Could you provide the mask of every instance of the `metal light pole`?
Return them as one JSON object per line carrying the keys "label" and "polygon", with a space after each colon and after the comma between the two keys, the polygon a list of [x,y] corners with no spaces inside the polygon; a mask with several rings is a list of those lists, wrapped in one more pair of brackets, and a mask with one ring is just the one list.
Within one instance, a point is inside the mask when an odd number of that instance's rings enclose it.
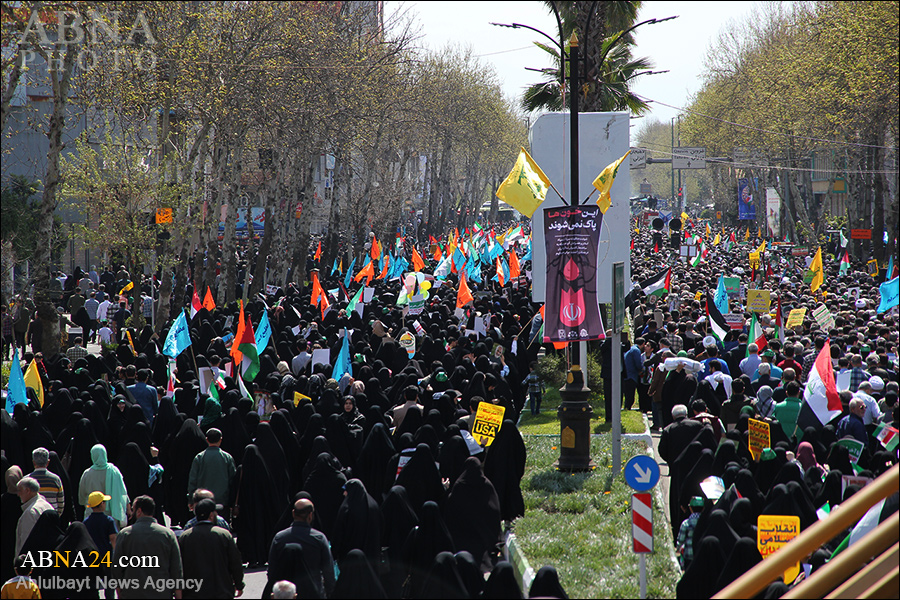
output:
{"label": "metal light pole", "polygon": [[[590,455],[590,423],[594,413],[588,399],[591,392],[586,378],[587,368],[587,341],[571,344],[570,367],[566,376],[566,384],[560,389],[561,403],[558,409],[561,433],[560,458],[553,464],[558,470],[573,472],[593,470],[596,466]],[[570,121],[570,206],[579,206],[579,140],[578,121],[579,107],[578,103],[579,85],[579,41],[574,31],[568,42]],[[547,34],[531,26],[515,23],[508,25],[493,23],[494,25],[532,30],[551,40],[560,49],[560,68],[564,69],[566,56],[562,20],[555,2],[550,4],[557,21],[559,32],[559,43]],[[650,19],[636,24],[620,33],[615,37],[598,61],[602,64],[609,52],[629,33],[642,25],[666,21],[677,17],[670,17],[663,19]],[[613,360],[613,415],[617,422],[621,401],[621,382]],[[612,342],[614,356],[618,355],[621,362],[620,335],[615,333]],[[593,2],[586,23],[586,31],[589,31],[597,3]]]}

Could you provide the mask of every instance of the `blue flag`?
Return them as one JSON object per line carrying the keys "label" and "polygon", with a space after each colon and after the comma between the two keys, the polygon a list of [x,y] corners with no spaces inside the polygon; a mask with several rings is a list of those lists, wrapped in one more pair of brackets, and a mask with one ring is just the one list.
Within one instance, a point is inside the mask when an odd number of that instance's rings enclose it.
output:
{"label": "blue flag", "polygon": [[714,303],[721,314],[726,314],[729,312],[728,299],[724,282],[724,276],[720,275],[717,288],[714,297]]}
{"label": "blue flag", "polygon": [[334,275],[335,272],[339,273],[338,262],[337,258],[335,258],[333,264],[331,275]]}
{"label": "blue flag", "polygon": [[522,262],[530,260],[532,260],[532,241],[533,240],[529,239],[526,252],[522,259]]}
{"label": "blue flag", "polygon": [[166,355],[175,358],[184,350],[191,345],[191,341],[188,324],[183,310],[182,310],[170,329],[165,341],[162,352]]}
{"label": "blue flag", "polygon": [[11,416],[17,403],[27,404],[26,386],[24,380],[24,376],[21,367],[17,348],[14,347],[14,352],[10,369],[7,393],[6,410]]}
{"label": "blue flag", "polygon": [[267,313],[265,310],[255,331],[255,340],[257,348],[257,352],[261,353],[266,347],[272,334],[272,331]]}
{"label": "blue flag", "polygon": [[354,274],[354,269],[356,261],[354,257],[351,263],[346,272],[344,279],[344,287],[349,288],[351,282]]}
{"label": "blue flag", "polygon": [[342,346],[332,371],[331,377],[337,381],[339,381],[344,374],[351,372],[351,363],[349,347],[349,333],[345,328],[343,337]]}
{"label": "blue flag", "polygon": [[882,313],[894,307],[898,306],[898,299],[900,299],[900,277],[894,277],[894,278],[880,285],[879,289],[881,296],[881,301],[876,312]]}

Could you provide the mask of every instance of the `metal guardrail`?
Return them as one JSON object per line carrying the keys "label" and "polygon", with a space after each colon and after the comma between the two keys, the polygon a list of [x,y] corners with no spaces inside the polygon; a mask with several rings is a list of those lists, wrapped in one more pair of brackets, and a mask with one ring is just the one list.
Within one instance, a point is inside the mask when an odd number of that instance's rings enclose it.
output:
{"label": "metal guardrail", "polygon": [[[783,597],[790,598],[898,597],[896,592],[900,575],[897,560],[897,542],[900,537],[900,513],[896,513],[860,541],[818,570]],[[803,560],[818,548],[855,523],[877,502],[900,490],[900,464],[893,467],[832,511],[829,517],[814,524],[792,541],[718,593],[713,598],[732,599],[753,597],[782,575],[787,568]]]}

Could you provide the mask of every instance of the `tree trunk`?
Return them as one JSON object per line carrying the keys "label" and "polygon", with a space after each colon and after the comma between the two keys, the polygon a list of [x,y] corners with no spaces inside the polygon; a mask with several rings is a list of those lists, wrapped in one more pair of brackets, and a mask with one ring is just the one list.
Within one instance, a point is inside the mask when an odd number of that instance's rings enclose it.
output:
{"label": "tree trunk", "polygon": [[60,351],[60,329],[59,318],[49,294],[50,286],[50,264],[55,210],[58,204],[57,194],[60,182],[60,155],[65,146],[62,140],[70,87],[70,79],[74,67],[77,44],[65,44],[65,56],[61,59],[57,50],[51,56],[38,49],[47,62],[53,96],[53,102],[49,120],[47,137],[49,145],[42,198],[40,210],[34,260],[35,301],[37,306],[37,313],[43,324],[43,351],[45,356],[51,357]]}

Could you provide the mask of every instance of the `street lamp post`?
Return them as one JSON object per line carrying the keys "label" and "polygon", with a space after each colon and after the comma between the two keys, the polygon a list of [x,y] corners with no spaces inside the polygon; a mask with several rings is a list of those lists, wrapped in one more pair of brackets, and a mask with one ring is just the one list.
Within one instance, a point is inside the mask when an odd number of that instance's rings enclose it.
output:
{"label": "street lamp post", "polygon": [[[566,384],[560,389],[561,403],[558,409],[561,435],[560,456],[553,466],[562,471],[577,472],[593,470],[596,466],[590,455],[590,423],[593,416],[593,410],[588,400],[591,391],[586,378],[587,362],[587,342],[583,341],[572,345],[570,367],[566,375]],[[579,88],[579,40],[574,31],[568,41],[570,125],[570,206],[579,206],[579,137],[578,124],[579,106],[578,102]],[[498,26],[529,29],[542,35],[553,42],[560,50],[560,68],[564,73],[565,49],[566,44],[560,15],[556,3],[549,3],[557,20],[560,38],[558,42],[549,35],[531,26],[515,23],[508,25],[493,23]],[[650,19],[637,24],[619,33],[600,58],[601,65],[612,49],[630,32],[645,24],[657,23],[675,18],[674,16],[663,19]],[[617,418],[621,395],[614,393],[620,385],[614,385],[613,398],[620,400],[612,403],[615,407],[614,413]],[[612,351],[615,357],[619,352],[620,335],[614,334]],[[597,2],[593,2],[585,26],[589,30],[596,6]],[[618,426],[619,419],[615,418],[614,429]]]}

